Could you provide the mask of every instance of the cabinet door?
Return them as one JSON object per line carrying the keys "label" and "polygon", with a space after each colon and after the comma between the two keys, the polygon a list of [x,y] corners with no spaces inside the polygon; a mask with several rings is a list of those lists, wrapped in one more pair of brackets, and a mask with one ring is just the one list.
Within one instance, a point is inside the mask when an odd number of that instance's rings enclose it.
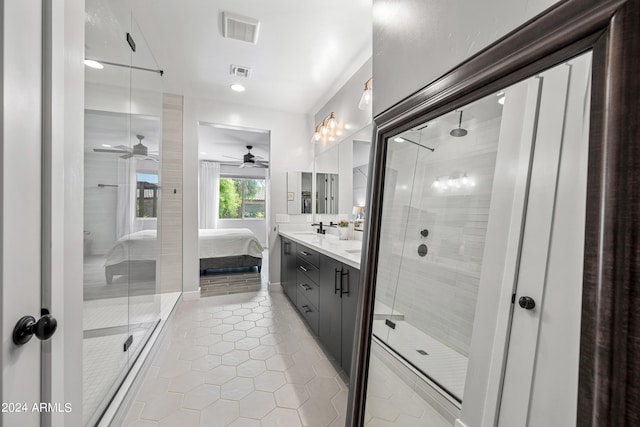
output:
{"label": "cabinet door", "polygon": [[341,364],[342,359],[342,343],[341,339],[342,307],[340,295],[340,281],[342,273],[342,264],[326,256],[320,255],[320,295],[319,308],[320,312],[319,327],[319,338],[333,357]]}
{"label": "cabinet door", "polygon": [[342,269],[340,286],[341,290],[341,331],[341,364],[345,372],[349,375],[350,373],[352,355],[355,330],[355,322],[359,289],[359,284],[360,270],[343,264]]}
{"label": "cabinet door", "polygon": [[283,238],[281,242],[281,271],[280,269],[281,277],[281,281],[280,279],[281,286],[284,292],[288,294],[288,289],[287,285],[288,277],[288,254],[290,251],[290,241]]}
{"label": "cabinet door", "polygon": [[289,241],[287,252],[287,294],[294,304],[296,303],[297,293],[296,289],[297,283],[296,284],[297,272],[297,262],[296,251],[297,245],[294,241]]}

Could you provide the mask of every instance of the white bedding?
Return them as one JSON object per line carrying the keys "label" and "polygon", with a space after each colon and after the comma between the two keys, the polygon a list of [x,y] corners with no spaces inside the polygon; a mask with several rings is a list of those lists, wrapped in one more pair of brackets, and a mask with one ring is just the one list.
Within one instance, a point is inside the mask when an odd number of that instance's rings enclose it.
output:
{"label": "white bedding", "polygon": [[[199,258],[216,258],[243,255],[247,255],[261,259],[263,248],[256,236],[251,230],[244,228],[240,229],[199,229]],[[156,260],[159,252],[157,243],[156,230],[144,230],[121,237],[106,255],[105,267],[127,261],[135,261]]]}

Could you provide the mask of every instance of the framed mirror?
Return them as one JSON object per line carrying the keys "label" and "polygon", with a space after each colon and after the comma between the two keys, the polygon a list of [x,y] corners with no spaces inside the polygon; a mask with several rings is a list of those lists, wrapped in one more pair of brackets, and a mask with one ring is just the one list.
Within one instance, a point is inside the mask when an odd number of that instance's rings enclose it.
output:
{"label": "framed mirror", "polygon": [[[358,426],[375,418],[383,404],[398,417],[414,412],[414,402],[389,396],[403,385],[377,373],[386,360],[402,360],[406,368],[395,369],[396,378],[422,370],[430,391],[422,395],[442,424],[420,420],[425,425],[621,425],[637,419],[638,407],[620,397],[619,390],[638,394],[639,350],[628,343],[639,340],[640,320],[632,307],[640,302],[633,280],[639,244],[616,237],[619,229],[635,229],[640,212],[640,195],[634,190],[640,171],[640,148],[629,140],[638,136],[635,120],[640,114],[639,64],[625,59],[630,50],[637,51],[640,32],[638,3],[605,1],[596,3],[570,0],[554,6],[467,61],[453,71],[375,118],[376,129],[363,269],[355,353],[352,369],[347,426]],[[398,339],[428,328],[442,328],[443,335],[431,330],[429,339]],[[443,318],[421,324],[411,320],[423,315],[433,316],[444,310]],[[413,381],[407,389],[417,394],[421,386]],[[369,393],[386,393],[384,402]],[[422,361],[439,365],[419,368]]]}

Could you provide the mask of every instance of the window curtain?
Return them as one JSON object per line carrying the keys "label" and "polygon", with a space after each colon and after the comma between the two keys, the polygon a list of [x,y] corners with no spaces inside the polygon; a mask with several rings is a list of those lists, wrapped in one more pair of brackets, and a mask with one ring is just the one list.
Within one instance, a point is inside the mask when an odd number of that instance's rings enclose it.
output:
{"label": "window curtain", "polygon": [[136,209],[136,188],[137,184],[136,165],[136,159],[132,157],[128,159],[118,159],[118,182],[117,205],[117,220],[116,227],[117,237],[120,238],[135,231]]}
{"label": "window curtain", "polygon": [[199,175],[199,223],[200,229],[213,229],[217,228],[217,223],[219,215],[219,204],[220,172],[220,164],[216,162],[205,161],[201,161]]}

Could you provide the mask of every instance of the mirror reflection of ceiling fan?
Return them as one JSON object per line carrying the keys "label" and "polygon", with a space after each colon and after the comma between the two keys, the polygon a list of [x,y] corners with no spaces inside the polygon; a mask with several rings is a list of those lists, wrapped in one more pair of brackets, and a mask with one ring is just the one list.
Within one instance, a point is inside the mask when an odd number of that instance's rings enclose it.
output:
{"label": "mirror reflection of ceiling fan", "polygon": [[235,157],[223,155],[223,157],[232,159],[243,162],[238,166],[241,168],[246,168],[250,167],[257,168],[268,168],[268,161],[261,161],[257,159],[265,159],[261,156],[254,155],[250,152],[253,147],[254,146],[248,145],[246,147],[248,151],[243,157],[242,159]]}
{"label": "mirror reflection of ceiling fan", "polygon": [[122,154],[121,158],[126,159],[134,157],[137,159],[146,160],[151,160],[157,162],[159,161],[158,152],[149,152],[147,147],[142,142],[145,136],[141,135],[136,135],[139,142],[131,148],[121,145],[111,148],[94,148],[93,151],[96,152]]}

